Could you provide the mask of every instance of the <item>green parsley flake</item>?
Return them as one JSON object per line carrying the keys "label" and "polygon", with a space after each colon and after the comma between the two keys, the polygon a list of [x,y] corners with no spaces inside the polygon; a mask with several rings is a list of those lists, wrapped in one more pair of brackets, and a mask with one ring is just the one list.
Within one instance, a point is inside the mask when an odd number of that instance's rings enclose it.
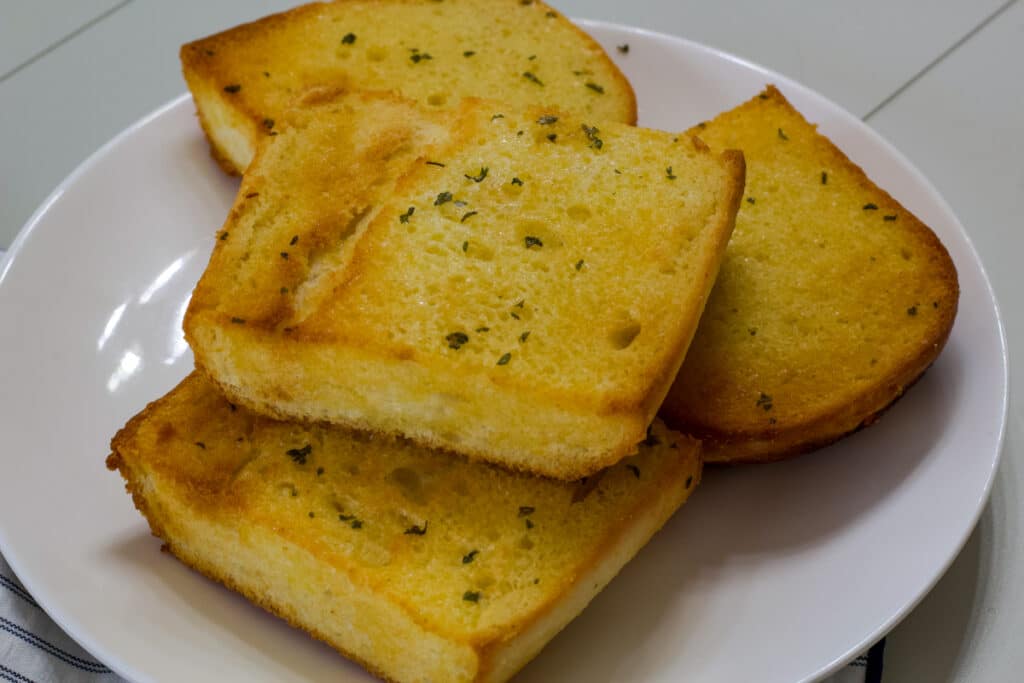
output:
{"label": "green parsley flake", "polygon": [[599,130],[596,126],[592,127],[582,123],[582,129],[590,143],[590,147],[597,149],[601,149],[603,146],[603,142],[598,136]]}
{"label": "green parsley flake", "polygon": [[453,197],[452,192],[445,191],[438,194],[434,202],[434,206],[439,206],[444,204],[444,203],[452,201]]}
{"label": "green parsley flake", "polygon": [[469,339],[468,335],[463,332],[459,331],[448,334],[445,338],[448,343],[449,348],[457,350],[461,348],[464,344],[468,343]]}
{"label": "green parsley flake", "polygon": [[464,177],[478,183],[483,181],[487,177],[489,169],[488,167],[481,167],[479,174],[475,176],[464,174]]}
{"label": "green parsley flake", "polygon": [[539,86],[543,86],[544,84],[536,75],[531,72],[524,72],[523,77]]}
{"label": "green parsley flake", "polygon": [[416,207],[410,206],[407,211],[403,214],[399,216],[400,223],[408,223],[415,210]]}
{"label": "green parsley flake", "polygon": [[350,32],[345,35],[341,40],[341,43],[345,45],[351,45],[355,43],[356,39],[355,34]]}
{"label": "green parsley flake", "polygon": [[604,94],[604,88],[598,84],[591,82],[587,82],[586,87],[594,91],[599,94]]}
{"label": "green parsley flake", "polygon": [[497,365],[501,366],[506,365],[510,362],[512,356],[511,353],[506,353],[498,360]]}
{"label": "green parsley flake", "polygon": [[307,444],[303,447],[290,449],[285,453],[296,463],[305,466],[307,457],[311,453],[312,449],[311,444]]}
{"label": "green parsley flake", "polygon": [[539,248],[543,247],[543,243],[541,239],[537,237],[533,236],[527,236],[524,238],[525,246],[528,250],[533,247],[537,247]]}

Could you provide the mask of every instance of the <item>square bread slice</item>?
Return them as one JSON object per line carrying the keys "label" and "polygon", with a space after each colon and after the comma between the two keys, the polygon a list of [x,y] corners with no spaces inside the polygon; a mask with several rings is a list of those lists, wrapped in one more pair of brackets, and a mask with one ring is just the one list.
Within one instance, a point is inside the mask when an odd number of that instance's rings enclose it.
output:
{"label": "square bread slice", "polygon": [[471,99],[449,113],[426,110],[392,96],[357,93],[308,101],[256,155],[190,304],[184,327],[197,361],[231,399],[267,416],[334,423],[370,431],[406,436],[428,447],[443,448],[517,469],[569,480],[588,475],[635,451],[682,361],[729,238],[744,179],[741,153],[711,154],[699,140],[620,124],[594,123],[540,108],[523,110]]}
{"label": "square bread slice", "polygon": [[636,100],[630,84],[604,51],[591,37],[540,0],[340,0],[306,5],[219,33],[183,46],[180,53],[184,76],[192,93],[213,154],[227,172],[240,173],[249,165],[259,140],[273,133],[293,98],[314,86],[396,92],[430,107],[454,107],[462,97],[475,96],[523,105],[555,105],[593,121],[636,122]]}
{"label": "square bread slice", "polygon": [[119,469],[136,504],[155,534],[178,559],[325,642],[379,676],[394,681],[504,681],[513,675],[590,602],[689,496],[701,477],[697,443],[655,423],[639,454],[583,482],[568,483],[523,475],[416,447],[410,443],[323,426],[308,426],[265,419],[229,403],[198,371],[130,421],[114,438],[107,467]]}
{"label": "square bread slice", "polygon": [[822,446],[875,421],[937,358],[952,328],[959,297],[957,274],[949,255],[934,233],[896,200],[872,182],[861,169],[796,111],[776,88],[770,86],[752,100],[691,130],[715,149],[742,148],[747,161],[746,195],[715,287],[681,371],[660,413],[671,426],[703,440],[707,462],[775,461]]}

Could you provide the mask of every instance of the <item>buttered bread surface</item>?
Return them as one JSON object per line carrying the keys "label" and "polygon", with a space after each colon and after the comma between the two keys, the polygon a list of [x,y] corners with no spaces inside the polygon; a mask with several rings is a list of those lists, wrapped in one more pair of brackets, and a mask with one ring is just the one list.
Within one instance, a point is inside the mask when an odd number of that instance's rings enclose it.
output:
{"label": "buttered bread surface", "polygon": [[635,451],[684,356],[729,237],[744,178],[740,153],[713,154],[691,137],[578,118],[548,108],[518,109],[471,99],[450,114],[423,109],[389,95],[345,94],[308,103],[262,149],[247,175],[186,315],[185,330],[198,362],[231,398],[267,415],[328,422],[393,434],[518,469],[568,479],[587,475]]}
{"label": "buttered bread surface", "polygon": [[523,105],[551,105],[595,121],[636,122],[636,102],[632,87],[601,47],[589,36],[554,9],[538,0],[342,0],[305,5],[189,43],[181,48],[182,68],[216,158],[227,171],[240,174],[249,164],[260,139],[276,134],[281,118],[296,98],[312,87],[392,91],[433,108],[454,107],[462,97],[477,96]]}

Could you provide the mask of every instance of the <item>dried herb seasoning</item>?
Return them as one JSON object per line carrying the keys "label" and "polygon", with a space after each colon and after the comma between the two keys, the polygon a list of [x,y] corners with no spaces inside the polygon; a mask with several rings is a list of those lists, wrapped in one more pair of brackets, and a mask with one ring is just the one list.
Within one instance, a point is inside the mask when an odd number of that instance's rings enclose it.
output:
{"label": "dried herb seasoning", "polygon": [[542,125],[551,125],[555,123],[559,120],[557,116],[549,115],[544,115],[537,119],[537,124]]}
{"label": "dried herb seasoning", "polygon": [[478,212],[476,211],[470,211],[466,213],[461,217],[460,222],[463,223],[469,218],[473,216],[478,214]]}
{"label": "dried herb seasoning", "polygon": [[506,365],[510,362],[512,355],[511,353],[506,353],[499,358],[498,362],[497,360],[497,365],[501,366]]}
{"label": "dried herb seasoning", "polygon": [[462,564],[467,564],[472,563],[476,555],[478,555],[480,551],[476,549],[469,552],[462,557]]}
{"label": "dried herb seasoning", "polygon": [[294,448],[290,449],[285,453],[295,462],[301,465],[305,465],[308,457],[312,450],[312,445],[307,443],[303,448]]}
{"label": "dried herb seasoning", "polygon": [[595,126],[588,126],[582,123],[581,127],[587,138],[590,144],[589,147],[596,149],[601,149],[603,146],[603,142],[599,136],[598,138],[599,129]]}
{"label": "dried herb seasoning", "polygon": [[524,238],[525,246],[528,250],[533,247],[537,247],[539,248],[543,247],[543,243],[541,239],[535,236],[527,236]]}
{"label": "dried herb seasoning", "polygon": [[539,86],[543,86],[544,84],[536,75],[531,72],[523,72],[523,77]]}
{"label": "dried herb seasoning", "polygon": [[598,84],[593,82],[586,82],[586,87],[595,92],[599,94],[604,94],[604,88]]}
{"label": "dried herb seasoning", "polygon": [[445,191],[438,194],[434,202],[434,206],[439,206],[445,203],[452,201],[453,197],[452,192]]}
{"label": "dried herb seasoning", "polygon": [[400,223],[408,223],[415,210],[416,207],[410,206],[405,213],[399,216]]}
{"label": "dried herb seasoning", "polygon": [[785,141],[790,139],[788,137],[785,133],[782,128],[778,128],[777,131],[778,137]]}
{"label": "dried herb seasoning", "polygon": [[233,94],[238,93],[241,89],[241,85],[237,84],[232,84],[224,87],[223,90],[228,93]]}
{"label": "dried herb seasoning", "polygon": [[356,41],[356,34],[349,32],[341,39],[341,43],[345,45],[353,45]]}
{"label": "dried herb seasoning", "polygon": [[406,529],[403,533],[405,535],[417,535],[421,536],[426,534],[428,525],[428,522],[424,522],[422,526],[413,525]]}
{"label": "dried herb seasoning", "polygon": [[469,339],[468,335],[460,331],[449,333],[445,338],[449,347],[456,350],[460,349],[464,344],[468,343]]}
{"label": "dried herb seasoning", "polygon": [[[468,602],[477,603],[480,598],[480,593],[475,591],[466,591],[463,595],[463,600]],[[527,2],[523,4],[528,4]]]}
{"label": "dried herb seasoning", "polygon": [[755,404],[756,406],[761,408],[766,411],[770,411],[773,407],[772,397],[764,392],[760,392],[760,394]]}
{"label": "dried herb seasoning", "polygon": [[475,176],[464,174],[464,177],[468,179],[478,183],[483,181],[487,176],[489,171],[489,167],[481,167],[479,173]]}

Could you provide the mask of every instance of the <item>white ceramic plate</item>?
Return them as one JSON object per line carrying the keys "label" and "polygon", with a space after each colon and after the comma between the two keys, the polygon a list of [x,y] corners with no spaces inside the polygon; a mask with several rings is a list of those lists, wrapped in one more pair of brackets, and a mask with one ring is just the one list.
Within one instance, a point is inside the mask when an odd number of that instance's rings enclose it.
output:
{"label": "white ceramic plate", "polygon": [[[744,61],[677,38],[590,22],[586,24],[636,85],[642,125],[680,130],[744,101],[772,81],[876,180],[933,227],[954,257],[962,290],[959,316],[947,347],[934,367],[878,424],[818,453],[779,465],[710,471],[694,498],[620,575],[520,676],[522,681],[749,681],[790,683],[824,676],[868,646],[907,613],[938,579],[968,537],[986,500],[999,456],[1006,411],[1006,358],[1001,326],[991,288],[965,232],[943,199],[903,157],[857,119],[803,86]],[[180,330],[182,313],[238,185],[213,164],[185,96],[151,115],[102,148],[58,188],[18,237],[0,276],[0,366],[3,370],[0,413],[5,449],[0,465],[0,549],[31,592],[75,639],[118,672],[133,680],[362,681],[369,677],[328,649],[162,554],[115,476],[103,468],[109,438],[127,419],[186,375],[193,362]],[[629,42],[628,55],[613,49]]]}

